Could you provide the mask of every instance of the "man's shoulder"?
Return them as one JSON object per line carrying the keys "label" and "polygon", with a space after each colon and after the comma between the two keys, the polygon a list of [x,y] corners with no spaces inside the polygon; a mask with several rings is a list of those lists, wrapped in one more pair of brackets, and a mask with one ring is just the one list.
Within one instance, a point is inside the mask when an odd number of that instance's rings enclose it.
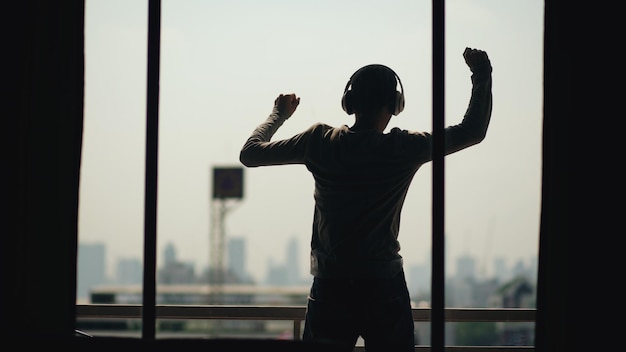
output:
{"label": "man's shoulder", "polygon": [[345,125],[337,126],[333,126],[323,122],[316,122],[309,128],[312,129],[318,129],[327,130],[336,129],[341,130],[346,129],[347,131],[348,127]]}
{"label": "man's shoulder", "polygon": [[321,136],[329,135],[333,135],[342,134],[349,131],[348,126],[344,125],[338,126],[333,126],[323,122],[317,122],[310,126],[307,131],[311,133],[319,132]]}
{"label": "man's shoulder", "polygon": [[400,127],[394,127],[385,135],[392,137],[414,137],[421,138],[430,136],[430,134],[426,132],[414,131],[398,128]]}

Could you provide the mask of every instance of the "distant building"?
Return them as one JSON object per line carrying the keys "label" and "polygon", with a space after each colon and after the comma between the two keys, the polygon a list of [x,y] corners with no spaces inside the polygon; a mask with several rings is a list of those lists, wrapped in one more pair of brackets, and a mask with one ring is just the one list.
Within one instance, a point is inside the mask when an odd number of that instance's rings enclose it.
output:
{"label": "distant building", "polygon": [[476,277],[476,259],[468,255],[463,255],[458,257],[456,261],[456,276],[460,279],[469,279],[474,280]]}
{"label": "distant building", "polygon": [[107,283],[106,270],[106,264],[105,260],[106,248],[103,243],[79,243],[77,267],[77,299],[87,300],[89,297],[90,291],[93,287]]}
{"label": "distant building", "polygon": [[475,285],[475,281],[471,278],[459,276],[454,276],[447,279],[445,285],[445,302],[446,306],[461,307],[474,307],[474,301],[473,294]]}
{"label": "distant building", "polygon": [[235,281],[245,283],[243,282],[250,283],[249,276],[246,270],[246,260],[245,245],[246,243],[244,238],[231,238],[228,242],[228,257],[227,255],[228,263],[228,271],[238,278]]}
{"label": "distant building", "polygon": [[286,283],[290,285],[302,283],[300,268],[300,261],[298,251],[298,241],[296,237],[292,237],[287,243],[286,256],[286,261],[285,265],[286,269]]}
{"label": "distant building", "polygon": [[178,261],[176,257],[176,251],[173,244],[169,243],[164,250],[164,264],[158,271],[158,277],[157,282],[160,284],[192,284],[196,282],[195,271],[193,265],[181,262]]}
{"label": "distant building", "polygon": [[278,286],[283,286],[288,285],[287,274],[287,269],[286,265],[282,264],[275,264],[271,257],[268,261],[268,269],[267,276],[265,282],[267,285]]}
{"label": "distant building", "polygon": [[177,260],[177,256],[175,247],[172,243],[168,243],[165,248],[163,252],[164,265],[166,266],[169,264],[175,263]]}
{"label": "distant building", "polygon": [[408,287],[410,292],[413,296],[421,294],[426,292],[430,292],[431,288],[431,273],[428,265],[412,265],[408,267],[407,279]]}
{"label": "distant building", "polygon": [[273,258],[269,258],[268,263],[268,272],[265,281],[266,284],[271,285],[287,286],[288,285],[298,285],[308,283],[302,276],[298,251],[298,242],[296,237],[289,239],[286,250],[286,263],[275,263]]}
{"label": "distant building", "polygon": [[143,280],[143,264],[141,260],[134,258],[124,258],[117,261],[115,281],[117,284],[126,285],[140,284]]}
{"label": "distant building", "polygon": [[[213,285],[202,284],[159,285],[156,304],[212,304],[216,301],[215,297],[220,297],[220,303],[239,305],[269,305],[273,306],[292,305],[306,306],[309,285],[278,286],[263,285],[259,286],[255,285],[227,284],[219,288]],[[110,286],[100,286],[92,291],[93,303],[110,304],[140,304],[142,300],[143,285],[130,285],[126,286],[112,285]]]}

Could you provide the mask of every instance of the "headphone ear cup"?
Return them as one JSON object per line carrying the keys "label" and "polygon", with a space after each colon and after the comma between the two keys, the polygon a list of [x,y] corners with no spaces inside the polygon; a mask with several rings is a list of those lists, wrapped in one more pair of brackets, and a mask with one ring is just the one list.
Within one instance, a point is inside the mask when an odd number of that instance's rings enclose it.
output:
{"label": "headphone ear cup", "polygon": [[396,91],[394,109],[393,115],[397,115],[403,111],[405,105],[405,101],[403,93]]}
{"label": "headphone ear cup", "polygon": [[345,112],[349,115],[353,114],[353,109],[351,99],[352,101],[351,95],[351,91],[349,90],[343,94],[341,102],[342,107]]}

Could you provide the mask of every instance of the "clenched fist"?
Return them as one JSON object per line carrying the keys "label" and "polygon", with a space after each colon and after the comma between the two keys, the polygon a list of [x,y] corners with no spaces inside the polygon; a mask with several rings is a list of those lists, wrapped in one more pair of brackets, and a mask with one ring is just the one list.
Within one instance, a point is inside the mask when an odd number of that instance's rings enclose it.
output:
{"label": "clenched fist", "polygon": [[300,102],[300,98],[296,96],[293,92],[292,94],[281,94],[275,99],[274,104],[278,111],[281,116],[288,118],[292,116]]}
{"label": "clenched fist", "polygon": [[490,61],[486,52],[478,49],[474,49],[467,47],[463,53],[463,56],[467,65],[473,73],[482,72],[491,72],[492,70]]}

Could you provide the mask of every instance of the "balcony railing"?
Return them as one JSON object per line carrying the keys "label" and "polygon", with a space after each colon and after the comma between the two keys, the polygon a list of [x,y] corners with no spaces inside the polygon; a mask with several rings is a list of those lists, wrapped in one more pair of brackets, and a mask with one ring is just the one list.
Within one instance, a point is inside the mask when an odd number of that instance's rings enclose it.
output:
{"label": "balcony railing", "polygon": [[[293,339],[300,339],[302,322],[305,316],[306,306],[260,306],[238,305],[156,305],[156,319],[161,320],[246,320],[269,321],[291,321],[293,325]],[[499,322],[514,323],[535,322],[536,314],[536,309],[514,308],[447,308],[444,313],[446,322]],[[96,319],[100,320],[141,319],[142,305],[100,304],[77,305],[77,320],[83,320]],[[534,351],[534,346],[446,346],[446,351],[459,352],[491,352]],[[430,308],[413,308],[413,317],[415,322],[430,322]],[[430,351],[430,347],[426,345],[417,345],[415,351]],[[355,351],[361,352],[365,351],[364,346],[356,346]]]}

